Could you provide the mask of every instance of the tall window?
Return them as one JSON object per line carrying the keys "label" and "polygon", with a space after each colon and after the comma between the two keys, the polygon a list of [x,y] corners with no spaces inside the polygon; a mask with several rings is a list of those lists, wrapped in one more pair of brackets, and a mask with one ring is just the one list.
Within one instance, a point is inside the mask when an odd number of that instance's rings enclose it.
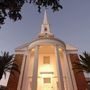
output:
{"label": "tall window", "polygon": [[43,63],[46,64],[50,64],[50,56],[44,56],[43,59]]}

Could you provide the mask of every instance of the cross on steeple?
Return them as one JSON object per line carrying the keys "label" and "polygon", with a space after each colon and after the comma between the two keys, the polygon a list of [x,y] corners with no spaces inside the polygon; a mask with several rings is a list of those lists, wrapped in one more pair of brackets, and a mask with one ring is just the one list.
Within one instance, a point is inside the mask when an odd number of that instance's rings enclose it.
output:
{"label": "cross on steeple", "polygon": [[41,31],[39,35],[39,37],[52,37],[55,36],[51,33],[50,28],[50,24],[49,26],[47,15],[46,11],[45,9],[44,16],[43,23],[41,27]]}

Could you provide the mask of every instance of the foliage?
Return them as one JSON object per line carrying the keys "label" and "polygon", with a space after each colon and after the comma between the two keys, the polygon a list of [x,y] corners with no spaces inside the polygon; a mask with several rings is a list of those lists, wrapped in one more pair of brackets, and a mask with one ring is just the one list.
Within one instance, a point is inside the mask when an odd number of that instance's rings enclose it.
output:
{"label": "foliage", "polygon": [[14,60],[13,55],[9,55],[9,52],[3,52],[1,56],[0,57],[0,79],[1,81],[3,74],[4,74],[6,78],[6,72],[11,72],[13,75],[15,70],[16,71],[19,72],[18,65],[14,63]]}
{"label": "foliage", "polygon": [[0,86],[0,90],[5,90],[5,86],[1,85]]}
{"label": "foliage", "polygon": [[49,7],[50,6],[53,11],[57,11],[61,8],[62,10],[62,5],[61,5],[59,0],[0,0],[0,25],[4,24],[5,23],[5,19],[8,17],[13,20],[15,21],[20,20],[21,20],[22,16],[21,14],[21,10],[24,4],[27,3],[28,3],[38,6],[38,10],[40,13],[41,7]]}
{"label": "foliage", "polygon": [[84,52],[83,55],[79,55],[80,59],[80,62],[74,62],[74,70],[75,68],[78,72],[82,72],[83,71],[87,73],[90,73],[90,54],[86,52]]}

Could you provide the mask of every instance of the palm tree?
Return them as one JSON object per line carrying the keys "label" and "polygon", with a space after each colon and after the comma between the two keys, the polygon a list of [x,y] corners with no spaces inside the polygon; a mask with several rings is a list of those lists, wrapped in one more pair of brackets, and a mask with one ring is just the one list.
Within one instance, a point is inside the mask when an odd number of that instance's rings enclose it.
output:
{"label": "palm tree", "polygon": [[84,52],[83,55],[79,55],[80,59],[79,62],[74,62],[74,70],[75,68],[78,72],[82,72],[83,71],[87,73],[90,73],[90,54],[86,52]]}
{"label": "palm tree", "polygon": [[[77,73],[82,72],[84,72],[88,74],[86,75],[90,74],[90,54],[86,52],[84,52],[83,55],[79,55],[79,59],[80,57],[79,61],[73,63],[74,67],[73,69],[75,69]],[[86,77],[86,80],[88,84],[88,90],[90,90],[90,77]]]}
{"label": "palm tree", "polygon": [[5,90],[5,86],[1,85],[0,86],[0,90]]}
{"label": "palm tree", "polygon": [[6,78],[6,72],[11,72],[14,76],[14,71],[20,72],[19,71],[18,65],[14,63],[14,59],[13,55],[9,55],[9,52],[3,52],[1,56],[0,57],[0,79],[1,81],[3,74],[4,74]]}

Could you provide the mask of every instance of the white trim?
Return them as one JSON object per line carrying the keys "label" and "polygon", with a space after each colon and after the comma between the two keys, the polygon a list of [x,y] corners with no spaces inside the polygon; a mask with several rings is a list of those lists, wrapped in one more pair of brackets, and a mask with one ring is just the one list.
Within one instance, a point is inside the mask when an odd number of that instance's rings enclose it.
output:
{"label": "white trim", "polygon": [[35,48],[35,52],[34,56],[35,54],[34,59],[34,63],[33,70],[32,83],[31,90],[37,90],[37,81],[38,69],[38,56],[39,50],[39,46],[36,46]]}
{"label": "white trim", "polygon": [[[67,90],[74,90],[74,86],[72,82],[73,82],[72,79],[70,68],[68,59],[66,55],[66,53],[67,52],[63,51],[64,58],[65,68],[66,78],[67,82],[66,80],[67,84]],[[75,90],[77,90],[76,88]]]}
{"label": "white trim", "polygon": [[52,45],[50,44],[55,45],[59,45],[60,47],[65,49],[65,45],[63,44],[59,41],[47,39],[42,39],[44,40],[38,40],[34,42],[31,43],[28,47],[28,49],[30,49],[38,45]]}
{"label": "white trim", "polygon": [[29,55],[30,53],[28,49],[27,51],[26,55],[27,53],[27,58],[25,64],[24,73],[23,77],[22,90],[26,90],[28,83],[28,81],[27,83],[28,79],[27,76],[28,78],[28,73],[29,61]]}
{"label": "white trim", "polygon": [[25,62],[26,56],[24,53],[23,58],[23,59],[21,67],[21,71],[20,72],[22,73],[20,73],[18,85],[17,90],[21,90],[21,88],[22,84],[21,86],[22,81],[23,71]]}
{"label": "white trim", "polygon": [[23,52],[24,51],[20,52],[15,52],[15,56],[17,54],[24,54],[24,56],[27,51]]}
{"label": "white trim", "polygon": [[73,90],[79,90],[77,88],[76,81],[74,75],[74,73],[72,69],[72,63],[71,65],[70,54],[72,53],[68,54],[70,53],[66,53],[67,59],[69,65],[68,65],[71,73],[71,77],[72,75],[71,79],[73,83]]}
{"label": "white trim", "polygon": [[66,53],[69,54],[77,54],[78,50],[66,50]]}
{"label": "white trim", "polygon": [[63,76],[61,64],[59,52],[59,49],[57,45],[55,48],[56,58],[56,62],[57,66],[56,64],[57,68],[58,78],[59,85],[59,89],[61,90],[65,90],[64,85]]}

